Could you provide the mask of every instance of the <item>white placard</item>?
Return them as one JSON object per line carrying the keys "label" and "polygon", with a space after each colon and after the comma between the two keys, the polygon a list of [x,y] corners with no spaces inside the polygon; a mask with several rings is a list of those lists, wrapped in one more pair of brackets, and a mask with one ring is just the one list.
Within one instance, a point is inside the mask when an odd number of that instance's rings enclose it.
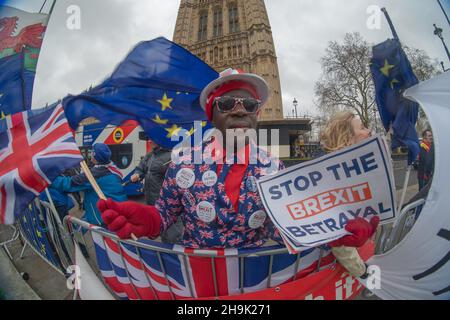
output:
{"label": "white placard", "polygon": [[357,217],[361,217],[368,220],[375,215],[380,216],[380,221],[385,223],[395,218],[395,188],[391,160],[387,154],[385,141],[378,134],[358,144],[307,162],[282,170],[278,174],[261,178],[258,182],[258,187],[263,204],[272,220],[282,233],[290,240],[289,244],[298,250],[303,246],[311,247],[327,243],[348,234],[344,227],[347,222]]}

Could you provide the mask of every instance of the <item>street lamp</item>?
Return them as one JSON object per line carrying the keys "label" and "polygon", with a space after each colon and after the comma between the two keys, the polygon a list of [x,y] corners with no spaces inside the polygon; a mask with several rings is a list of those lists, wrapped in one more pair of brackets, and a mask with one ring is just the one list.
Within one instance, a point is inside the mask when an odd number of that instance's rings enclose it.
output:
{"label": "street lamp", "polygon": [[297,108],[298,104],[297,100],[294,98],[293,103],[293,105],[295,109],[295,117],[298,118]]}
{"label": "street lamp", "polygon": [[436,24],[433,24],[434,28],[435,28],[434,33],[434,35],[438,36],[442,42],[449,60],[450,62],[450,56],[449,49],[447,47],[442,34],[443,31],[442,28],[437,27]]}

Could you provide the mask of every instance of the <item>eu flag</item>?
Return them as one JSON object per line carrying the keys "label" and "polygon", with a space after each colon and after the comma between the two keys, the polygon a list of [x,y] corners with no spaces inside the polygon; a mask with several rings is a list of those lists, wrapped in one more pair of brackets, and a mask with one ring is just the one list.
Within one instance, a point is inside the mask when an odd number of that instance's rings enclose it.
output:
{"label": "eu flag", "polygon": [[164,38],[160,37],[153,40],[139,43],[118,66],[109,78],[102,83],[87,92],[74,96],[69,96],[63,99],[63,104],[67,118],[71,127],[75,129],[80,121],[88,117],[94,117],[105,125],[109,124],[118,125],[127,120],[136,120],[152,140],[163,147],[171,148],[178,143],[178,137],[181,133],[180,129],[185,129],[189,136],[194,130],[193,121],[206,121],[206,116],[199,103],[199,96],[203,88],[210,82],[218,77],[218,73],[197,57],[182,47]]}
{"label": "eu flag", "polygon": [[0,118],[6,115],[24,111],[31,108],[32,89],[34,78],[34,72],[28,71],[24,69],[24,57],[23,53],[19,53],[0,59]]}
{"label": "eu flag", "polygon": [[373,47],[372,49],[373,57],[371,63],[371,70],[375,86],[376,101],[383,124],[387,132],[391,126],[393,130],[392,145],[392,149],[401,146],[405,146],[409,149],[408,162],[411,163],[417,157],[419,150],[419,143],[415,125],[417,120],[419,105],[403,97],[404,90],[418,83],[418,81],[412,70],[412,68],[398,40],[394,39],[389,39],[384,42]]}

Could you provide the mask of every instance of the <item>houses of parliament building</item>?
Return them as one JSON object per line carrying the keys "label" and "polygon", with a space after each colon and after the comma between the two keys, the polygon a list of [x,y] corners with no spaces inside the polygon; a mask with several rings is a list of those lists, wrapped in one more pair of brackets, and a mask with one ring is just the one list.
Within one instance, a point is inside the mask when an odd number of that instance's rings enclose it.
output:
{"label": "houses of parliament building", "polygon": [[264,0],[181,0],[173,38],[173,41],[186,48],[206,62],[218,72],[222,71],[227,68],[235,68],[260,75],[266,80],[272,92],[260,115],[260,120],[274,120],[283,118],[280,82],[274,43]]}
{"label": "houses of parliament building", "polygon": [[280,80],[276,54],[269,20],[264,0],[181,0],[173,37],[173,41],[184,47],[203,60],[218,72],[231,67],[262,76],[267,82],[271,91],[269,100],[264,106],[258,120],[259,128],[280,130],[280,156],[285,157],[292,156],[292,140],[302,134],[311,130],[311,124],[309,119],[285,119],[283,115]]}

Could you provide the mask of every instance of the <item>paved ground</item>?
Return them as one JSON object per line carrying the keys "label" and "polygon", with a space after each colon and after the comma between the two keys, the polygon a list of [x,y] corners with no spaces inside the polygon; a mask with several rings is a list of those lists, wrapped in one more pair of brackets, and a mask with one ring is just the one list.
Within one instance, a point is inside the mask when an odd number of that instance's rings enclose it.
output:
{"label": "paved ground", "polygon": [[[65,276],[57,272],[39,257],[29,246],[25,251],[23,259],[19,258],[22,247],[21,241],[17,240],[7,246],[13,257],[13,262],[19,273],[25,272],[29,274],[29,280],[27,281],[30,287],[43,299],[59,300],[72,298],[72,292],[67,289]],[[403,177],[406,166],[406,162],[396,162],[394,165],[394,174],[396,178],[397,186],[397,198],[399,201],[401,191],[400,189],[403,185]],[[407,191],[405,203],[418,191],[416,176],[414,170],[411,174],[411,180]],[[9,227],[0,225],[0,242],[4,241],[10,237],[12,233]],[[362,296],[358,299],[377,299],[377,296],[366,297]],[[80,213],[75,210],[70,213],[78,216]],[[139,197],[133,200],[143,201]],[[88,243],[88,247],[92,246]]]}

